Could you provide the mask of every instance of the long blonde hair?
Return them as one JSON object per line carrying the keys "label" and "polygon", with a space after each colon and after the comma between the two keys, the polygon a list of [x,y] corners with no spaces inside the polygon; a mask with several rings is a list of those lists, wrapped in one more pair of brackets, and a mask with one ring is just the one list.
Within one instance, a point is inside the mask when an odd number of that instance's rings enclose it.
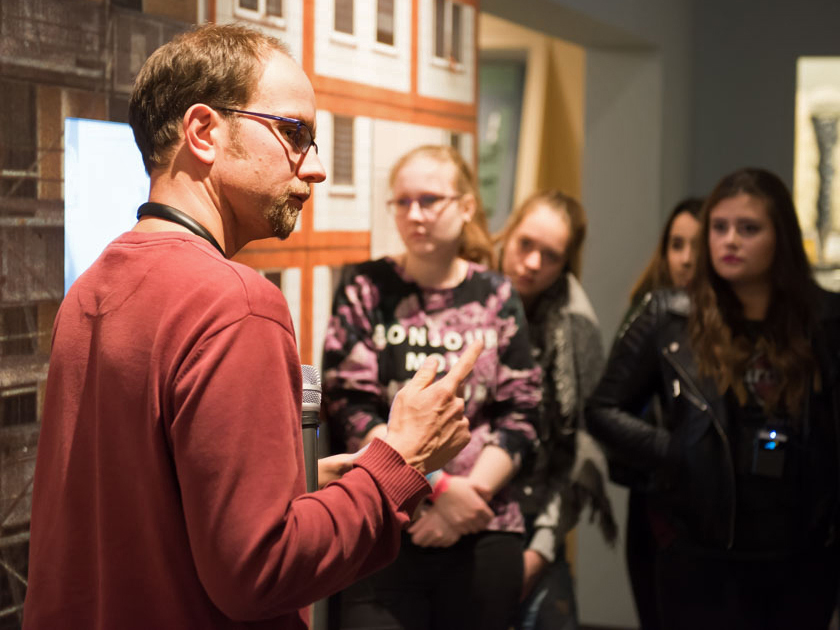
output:
{"label": "long blonde hair", "polygon": [[486,216],[481,201],[475,176],[472,170],[457,150],[448,145],[424,145],[413,149],[397,160],[390,171],[389,184],[392,188],[397,175],[404,165],[416,157],[426,157],[445,164],[451,164],[456,167],[455,188],[460,194],[473,196],[475,202],[475,210],[471,219],[464,225],[458,254],[462,258],[491,267],[494,265],[495,259],[491,238],[488,230]]}

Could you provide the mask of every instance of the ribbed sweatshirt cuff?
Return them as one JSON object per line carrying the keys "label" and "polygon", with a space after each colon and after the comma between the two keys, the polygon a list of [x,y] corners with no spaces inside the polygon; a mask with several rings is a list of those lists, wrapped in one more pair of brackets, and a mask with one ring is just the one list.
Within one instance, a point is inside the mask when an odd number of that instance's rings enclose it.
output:
{"label": "ribbed sweatshirt cuff", "polygon": [[400,509],[411,515],[421,500],[431,492],[431,487],[422,474],[414,468],[408,465],[400,454],[383,441],[377,438],[370,443],[364,453],[356,460],[354,465],[364,468],[373,478],[383,493]]}

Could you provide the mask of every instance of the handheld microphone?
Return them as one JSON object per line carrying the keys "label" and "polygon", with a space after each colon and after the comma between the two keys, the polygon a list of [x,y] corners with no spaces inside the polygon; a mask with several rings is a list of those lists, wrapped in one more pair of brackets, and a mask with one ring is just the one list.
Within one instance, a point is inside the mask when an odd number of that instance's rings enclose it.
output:
{"label": "handheld microphone", "polygon": [[[312,492],[318,489],[318,432],[322,393],[320,373],[313,365],[301,365],[302,375],[302,432],[307,492]],[[327,622],[327,599],[322,599],[313,603],[311,610],[310,625],[314,630],[325,630]]]}
{"label": "handheld microphone", "polygon": [[318,489],[318,470],[317,466],[318,452],[318,430],[320,421],[319,417],[321,404],[321,380],[319,372],[313,365],[302,365],[302,431],[306,478],[306,486],[308,493]]}

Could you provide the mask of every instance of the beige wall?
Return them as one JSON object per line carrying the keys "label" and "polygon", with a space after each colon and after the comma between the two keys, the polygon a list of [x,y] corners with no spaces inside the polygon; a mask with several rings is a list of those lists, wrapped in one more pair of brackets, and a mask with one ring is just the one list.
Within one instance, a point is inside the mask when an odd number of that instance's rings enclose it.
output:
{"label": "beige wall", "polygon": [[[738,82],[740,64],[732,66],[730,50],[721,51],[714,38],[732,11],[723,10],[724,2],[692,2],[688,0],[624,0],[620,2],[596,2],[585,0],[481,0],[481,10],[585,48],[585,120],[582,159],[582,199],[590,221],[584,257],[583,285],[599,317],[607,348],[626,309],[629,289],[654,248],[662,219],[674,202],[693,191],[689,186],[702,163],[696,160],[691,168],[692,140],[717,147],[716,159],[704,161],[709,168],[719,170],[723,153],[767,147],[767,138],[752,144],[737,141],[744,133],[720,133],[721,117],[714,113],[722,108],[728,111],[738,103],[720,101],[720,76],[727,76],[742,92],[755,91],[753,83]],[[577,526],[577,569],[575,585],[580,624],[587,626],[619,628],[638,627],[623,558],[623,545],[607,548],[596,526],[585,519]],[[622,525],[626,519],[626,490],[611,484],[609,490],[616,518]],[[761,98],[751,98],[749,103],[772,100],[774,107],[759,118],[781,120],[777,110],[792,106],[792,100]],[[753,27],[756,37],[735,38],[730,47],[750,48],[768,22],[764,19]],[[695,89],[697,59],[702,70],[708,69],[707,90]],[[789,81],[766,81],[767,91],[782,91]],[[692,122],[706,121],[704,134],[692,134]],[[716,22],[704,30],[697,27],[707,13]],[[836,22],[824,19],[826,36]],[[772,47],[764,47],[757,55],[764,58]],[[760,2],[748,2],[754,14]],[[708,36],[698,45],[698,33]],[[747,118],[755,119],[756,106]],[[776,12],[785,12],[783,2]]]}
{"label": "beige wall", "polygon": [[62,92],[62,107],[61,124],[63,125],[64,118],[69,117],[74,117],[91,119],[96,120],[107,120],[107,103],[104,95],[100,93],[90,92],[82,90],[64,89]]}
{"label": "beige wall", "polygon": [[189,23],[196,23],[198,19],[197,12],[197,2],[194,0],[144,0],[143,5],[144,13],[152,14],[167,17]]}
{"label": "beige wall", "polygon": [[536,190],[551,187],[559,188],[580,199],[582,188],[582,163],[584,128],[585,58],[584,48],[542,34],[490,15],[481,14],[479,20],[479,47],[481,51],[524,51],[527,57],[526,72],[514,199],[515,205]]}
{"label": "beige wall", "polygon": [[61,88],[53,86],[39,85],[37,89],[37,99],[38,119],[37,130],[39,154],[38,154],[40,177],[38,185],[38,198],[43,199],[62,199],[62,175],[63,161],[62,144],[63,125]]}
{"label": "beige wall", "polygon": [[[479,50],[485,52],[524,52],[526,56],[526,73],[523,97],[514,198],[514,207],[535,191],[548,188],[558,188],[580,200],[582,193],[582,165],[584,142],[585,53],[583,48],[487,14],[479,14]],[[574,530],[567,538],[567,557],[574,572],[577,554]]]}

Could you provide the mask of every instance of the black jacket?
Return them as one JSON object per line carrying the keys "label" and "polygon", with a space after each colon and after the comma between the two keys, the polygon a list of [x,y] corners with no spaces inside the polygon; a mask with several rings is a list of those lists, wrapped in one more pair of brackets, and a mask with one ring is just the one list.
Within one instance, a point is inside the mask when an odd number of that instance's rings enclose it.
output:
{"label": "black jacket", "polygon": [[[668,290],[651,293],[619,333],[602,379],[586,405],[586,419],[590,433],[604,445],[613,466],[634,471],[650,481],[651,504],[667,516],[678,535],[704,547],[728,549],[733,545],[736,513],[736,479],[730,445],[730,428],[725,400],[710,378],[700,378],[688,340],[686,327],[691,302],[684,292]],[[833,540],[838,503],[838,420],[840,416],[840,387],[837,380],[840,367],[840,295],[820,291],[821,315],[813,346],[819,364],[822,383],[820,391],[809,395],[802,439],[807,453],[801,479],[803,514],[803,544],[830,544]],[[640,417],[654,395],[662,402],[662,424],[658,427]]]}

